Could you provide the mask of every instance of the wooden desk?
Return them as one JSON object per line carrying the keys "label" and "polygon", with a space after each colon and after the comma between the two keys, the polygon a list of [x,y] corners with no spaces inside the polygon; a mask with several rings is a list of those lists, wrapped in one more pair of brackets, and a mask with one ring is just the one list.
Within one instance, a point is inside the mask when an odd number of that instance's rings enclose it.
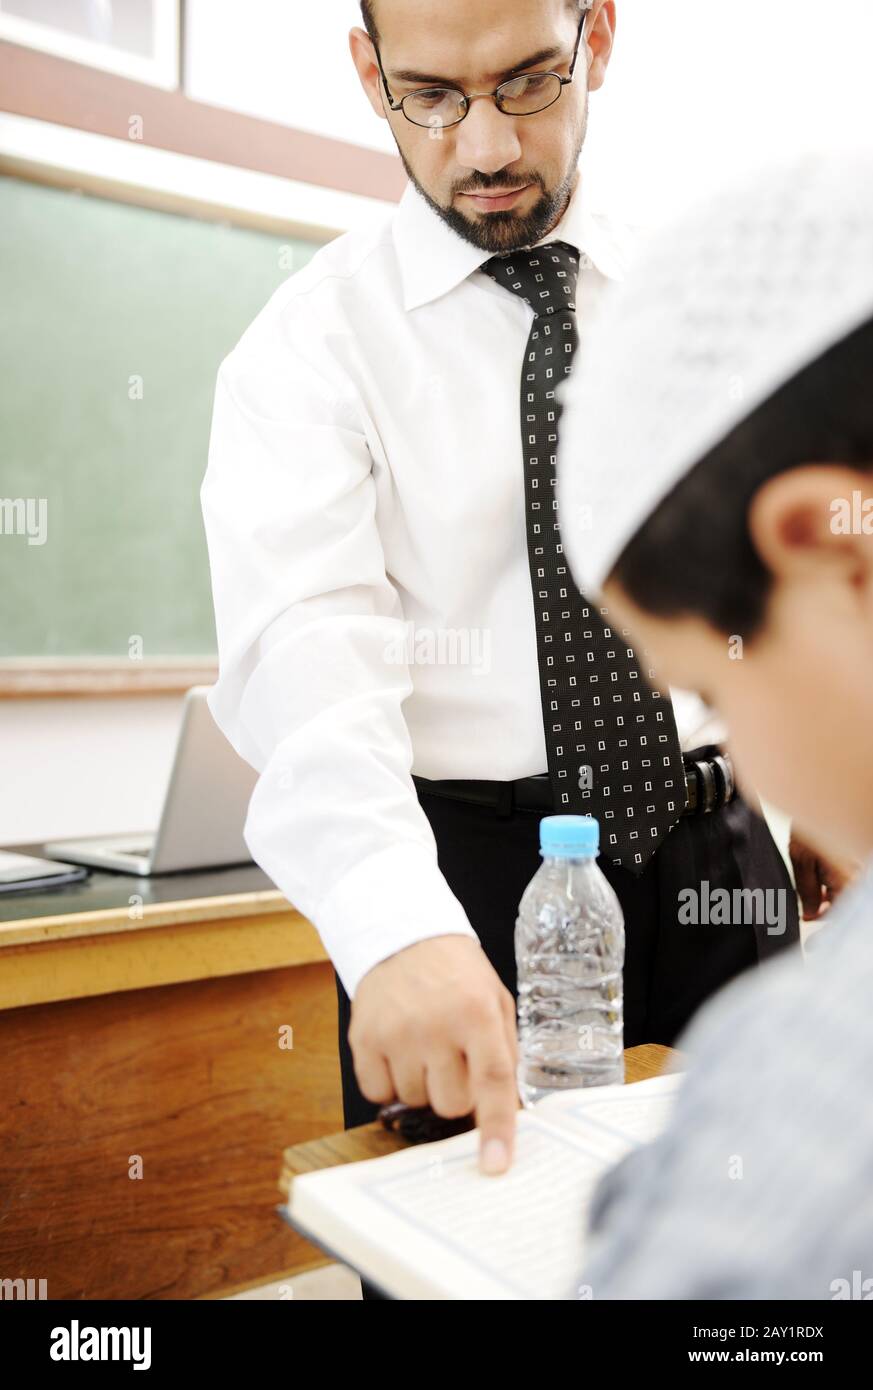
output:
{"label": "wooden desk", "polygon": [[[295,1177],[307,1172],[386,1155],[409,1146],[397,1133],[387,1131],[380,1123],[374,1123],[287,1148],[283,1155],[283,1167],[278,1184],[287,1201]],[[679,1051],[659,1045],[649,1044],[625,1050],[625,1084],[630,1084],[682,1068],[683,1058]],[[326,1257],[322,1254],[321,1263],[328,1263]]]}
{"label": "wooden desk", "polygon": [[[342,1123],[334,975],[316,932],[255,865],[148,879],[94,870],[87,881],[48,892],[0,895],[0,1276],[46,1278],[49,1298],[212,1298],[325,1263],[325,1256],[279,1220],[276,1213],[276,1156],[290,1140],[298,1170],[389,1151],[399,1142],[376,1125],[338,1136]],[[629,1052],[628,1079],[661,1064],[654,1049]],[[293,1048],[280,1048],[280,1028],[293,1029]],[[143,1177],[129,1177],[139,1158]],[[37,855],[40,845],[13,847]]]}
{"label": "wooden desk", "polygon": [[[213,1296],[297,1272],[314,1263],[309,1245],[277,1219],[275,1208],[276,1157],[286,1142],[311,1140],[342,1127],[335,987],[332,969],[313,926],[292,907],[256,866],[146,879],[94,870],[86,882],[43,892],[0,896],[0,1276],[47,1278],[49,1298],[185,1298]],[[280,1029],[291,1027],[293,1048],[280,1048]],[[137,1156],[142,1160],[142,1179],[128,1176]],[[38,854],[40,846],[14,846]]]}

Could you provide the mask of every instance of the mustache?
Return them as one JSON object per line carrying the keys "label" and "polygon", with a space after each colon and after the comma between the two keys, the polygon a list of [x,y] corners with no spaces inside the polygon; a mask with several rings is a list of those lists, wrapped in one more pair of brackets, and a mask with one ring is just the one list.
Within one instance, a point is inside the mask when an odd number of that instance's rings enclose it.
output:
{"label": "mustache", "polygon": [[492,189],[497,188],[510,191],[530,185],[536,185],[543,189],[543,183],[540,175],[534,174],[509,178],[498,173],[493,175],[479,174],[475,181],[471,180],[455,186],[454,194],[466,194],[487,193]]}

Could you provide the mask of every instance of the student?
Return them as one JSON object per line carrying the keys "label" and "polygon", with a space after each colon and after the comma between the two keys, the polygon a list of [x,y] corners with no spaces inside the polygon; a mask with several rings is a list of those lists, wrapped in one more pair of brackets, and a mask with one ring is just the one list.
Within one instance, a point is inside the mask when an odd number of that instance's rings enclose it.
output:
{"label": "student", "polygon": [[[280,288],[220,368],[203,498],[221,666],[210,708],[233,746],[261,772],[245,827],[256,861],[318,929],[336,967],[345,1123],[363,1124],[393,1097],[452,1116],[477,1111],[485,1168],[500,1173],[509,1163],[517,1107],[514,924],[521,893],[539,865],[538,819],[552,810],[592,812],[602,819],[603,868],[621,900],[628,926],[624,979],[626,1042],[671,1041],[702,1001],[740,971],[799,941],[797,911],[787,871],[752,795],[731,797],[714,748],[699,748],[700,698],[652,691],[628,643],[613,643],[607,619],[568,582],[553,505],[557,385],[573,361],[573,349],[621,272],[621,236],[613,223],[593,212],[577,165],[587,129],[589,95],[605,82],[616,17],[614,0],[445,1],[437,6],[370,0],[349,40],[356,71],[375,115],[387,121],[411,180],[398,207],[377,228],[337,238]],[[660,909],[682,887],[697,891],[701,883],[783,891],[786,915],[779,935],[758,921],[690,933]],[[323,100],[344,75],[324,69]],[[713,798],[685,796],[704,777]]]}
{"label": "student", "polygon": [[726,718],[739,773],[796,820],[824,853],[863,865],[861,876],[825,915],[802,958],[783,958],[732,984],[702,1011],[678,1044],[690,1061],[669,1129],[607,1174],[595,1196],[585,1278],[594,1298],[873,1298],[873,766],[873,155],[872,151],[799,157],[750,176],[652,241],[587,345],[587,365],[568,404],[559,479],[562,534],[576,581],[605,600],[672,681],[702,691]]}

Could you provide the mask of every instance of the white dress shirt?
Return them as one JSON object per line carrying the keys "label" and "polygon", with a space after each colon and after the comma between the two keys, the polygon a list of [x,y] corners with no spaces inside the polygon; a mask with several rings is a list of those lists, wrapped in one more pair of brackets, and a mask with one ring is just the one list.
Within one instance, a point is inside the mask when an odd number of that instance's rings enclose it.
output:
{"label": "white dress shirt", "polygon": [[[476,934],[437,865],[436,842],[410,776],[508,780],[545,772],[547,763],[527,541],[520,421],[520,375],[533,311],[477,269],[489,256],[451,231],[411,185],[381,227],[335,239],[279,288],[222,364],[218,375],[208,465],[201,492],[213,585],[220,673],[208,703],[218,724],[236,750],[260,772],[244,829],[252,855],[292,903],[315,924],[349,995],[372,966],[417,941],[444,934]],[[581,335],[625,259],[618,231],[587,207],[581,177],[567,212],[545,240],[564,239],[582,253],[577,315]],[[696,697],[673,692],[680,735],[688,747],[704,708]]]}

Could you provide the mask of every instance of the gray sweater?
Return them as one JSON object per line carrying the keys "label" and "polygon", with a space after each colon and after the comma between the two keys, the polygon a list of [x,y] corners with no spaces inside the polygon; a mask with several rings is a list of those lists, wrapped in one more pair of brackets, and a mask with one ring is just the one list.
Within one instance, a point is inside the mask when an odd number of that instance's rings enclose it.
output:
{"label": "gray sweater", "polygon": [[667,1130],[655,1142],[631,1153],[601,1181],[592,1206],[584,1281],[594,1299],[873,1299],[873,860],[862,877],[829,912],[827,922],[811,940],[805,958],[778,959],[734,981],[698,1015],[676,1045],[689,1055],[689,1070]]}

